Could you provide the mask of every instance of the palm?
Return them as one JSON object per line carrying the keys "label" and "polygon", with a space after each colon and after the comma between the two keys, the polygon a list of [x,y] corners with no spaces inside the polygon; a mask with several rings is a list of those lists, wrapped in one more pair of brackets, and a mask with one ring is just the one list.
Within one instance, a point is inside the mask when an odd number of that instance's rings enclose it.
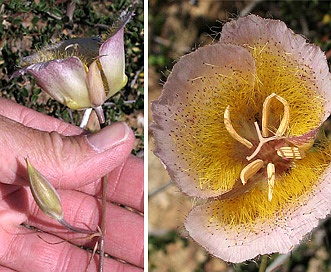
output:
{"label": "palm", "polygon": [[[108,173],[108,192],[107,225],[105,247],[106,252],[114,258],[105,260],[105,271],[114,271],[121,269],[128,271],[140,271],[143,266],[143,216],[139,213],[143,211],[143,161],[129,154],[132,147],[132,138],[114,148],[109,156],[105,154],[103,158],[95,157],[96,162],[90,161],[86,158],[87,163],[83,164],[85,170],[75,171],[79,166],[74,164],[75,158],[80,164],[84,163],[84,158],[92,152],[84,147],[84,142],[80,142],[82,137],[70,138],[69,142],[74,145],[77,140],[79,150],[84,150],[85,154],[82,159],[73,151],[67,161],[74,165],[68,167],[65,162],[61,161],[57,150],[51,150],[57,154],[49,160],[55,162],[49,166],[47,150],[42,153],[38,151],[38,146],[34,146],[34,139],[25,144],[23,135],[36,135],[55,130],[63,136],[81,135],[82,131],[78,128],[39,114],[20,106],[1,99],[3,106],[0,112],[0,144],[4,155],[0,161],[0,227],[0,263],[1,271],[11,270],[20,271],[83,271],[87,266],[92,253],[75,245],[93,248],[96,240],[80,239],[82,235],[69,232],[55,221],[45,216],[39,209],[33,199],[27,183],[27,176],[23,158],[28,154],[30,159],[35,161],[36,168],[46,176],[57,189],[60,196],[66,220],[77,227],[95,230],[100,223],[100,177]],[[91,261],[88,271],[97,271],[98,262],[96,258]],[[20,225],[22,223],[33,226],[44,232],[40,233]],[[28,120],[28,127],[38,128],[37,132],[19,124],[26,125]],[[71,147],[65,141],[63,145],[67,150]],[[49,140],[45,140],[41,145],[44,149]],[[11,125],[10,137],[6,133]],[[6,106],[10,107],[11,111],[6,111]],[[12,142],[8,144],[9,137]],[[15,121],[7,120],[7,117]],[[119,259],[127,263],[115,260]]]}

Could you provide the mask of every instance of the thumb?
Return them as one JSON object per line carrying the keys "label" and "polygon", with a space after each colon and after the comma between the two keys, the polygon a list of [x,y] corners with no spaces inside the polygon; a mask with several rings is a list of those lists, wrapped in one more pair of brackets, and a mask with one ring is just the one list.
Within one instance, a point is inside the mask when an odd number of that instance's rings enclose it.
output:
{"label": "thumb", "polygon": [[26,165],[24,160],[27,156],[32,165],[37,169],[56,187],[65,189],[76,188],[96,180],[105,175],[124,162],[132,150],[134,142],[134,136],[130,128],[124,123],[115,123],[94,134],[83,135],[79,136],[64,136],[56,132],[50,133],[26,127],[19,123],[4,117],[0,117],[0,147],[2,155],[0,158],[0,182],[9,184],[26,185],[27,175]]}

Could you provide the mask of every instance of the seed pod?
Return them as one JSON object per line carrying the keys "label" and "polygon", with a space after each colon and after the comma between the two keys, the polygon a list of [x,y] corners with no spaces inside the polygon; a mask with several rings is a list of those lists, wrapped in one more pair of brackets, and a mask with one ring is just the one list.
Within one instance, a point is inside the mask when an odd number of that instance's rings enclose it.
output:
{"label": "seed pod", "polygon": [[26,157],[27,168],[29,177],[30,184],[30,188],[35,201],[40,209],[48,216],[59,221],[63,219],[63,213],[59,196],[55,189],[47,179],[37,170],[31,165]]}

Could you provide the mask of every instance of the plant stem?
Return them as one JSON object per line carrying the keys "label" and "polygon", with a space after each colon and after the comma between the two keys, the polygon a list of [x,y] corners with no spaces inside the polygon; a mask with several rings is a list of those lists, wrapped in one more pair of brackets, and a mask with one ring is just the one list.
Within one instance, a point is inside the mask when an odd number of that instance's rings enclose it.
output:
{"label": "plant stem", "polygon": [[86,234],[93,234],[97,233],[96,231],[92,231],[87,229],[77,228],[71,225],[63,218],[60,220],[58,220],[60,224],[61,224],[69,230],[73,231],[74,232]]}
{"label": "plant stem", "polygon": [[92,112],[92,108],[89,108],[85,110],[84,113],[83,117],[81,121],[80,127],[83,128],[85,128],[87,124]]}
{"label": "plant stem", "polygon": [[105,253],[104,246],[105,242],[106,228],[106,214],[107,200],[106,196],[107,192],[107,176],[104,176],[102,179],[102,205],[101,224],[101,235],[99,239],[99,250],[100,254],[99,263],[99,272],[103,272],[104,255]]}
{"label": "plant stem", "polygon": [[260,262],[259,272],[265,272],[267,267],[268,257],[268,255],[266,254],[262,256],[261,263]]}

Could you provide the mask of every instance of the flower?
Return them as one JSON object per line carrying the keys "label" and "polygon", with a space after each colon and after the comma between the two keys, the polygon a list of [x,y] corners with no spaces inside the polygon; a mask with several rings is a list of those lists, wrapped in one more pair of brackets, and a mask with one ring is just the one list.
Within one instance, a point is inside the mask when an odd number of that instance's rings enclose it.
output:
{"label": "flower", "polygon": [[162,161],[172,179],[184,193],[197,198],[197,204],[188,215],[185,226],[190,236],[215,256],[230,262],[241,262],[261,254],[289,252],[323,219],[331,212],[331,185],[329,181],[331,144],[319,129],[330,113],[331,80],[325,56],[317,46],[307,43],[305,39],[286,27],[283,22],[250,15],[227,23],[223,26],[220,42],[200,48],[180,59],[173,69],[164,86],[162,94],[152,105],[154,121],[152,128],[156,146],[155,153]]}
{"label": "flower", "polygon": [[[32,64],[14,73],[12,77],[14,77],[28,73],[34,76],[38,85],[46,92],[56,100],[72,109],[84,109],[90,107],[98,108],[104,101],[113,95],[126,85],[127,79],[125,72],[124,37],[124,27],[131,17],[133,13],[126,13],[126,15],[122,16],[108,39],[99,48],[100,38],[83,38],[73,39],[47,47],[36,54],[25,58],[23,62]],[[33,64],[30,62],[38,62]]]}

